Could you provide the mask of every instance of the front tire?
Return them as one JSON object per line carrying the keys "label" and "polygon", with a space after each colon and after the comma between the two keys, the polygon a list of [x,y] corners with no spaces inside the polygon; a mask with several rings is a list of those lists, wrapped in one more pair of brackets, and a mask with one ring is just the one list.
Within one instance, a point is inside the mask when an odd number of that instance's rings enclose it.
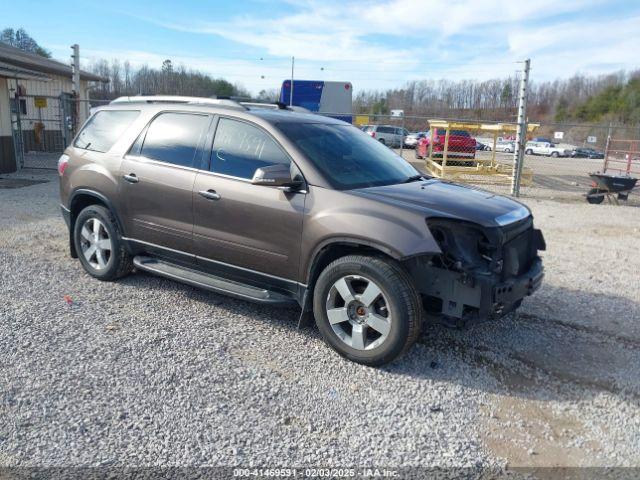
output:
{"label": "front tire", "polygon": [[117,223],[112,213],[102,205],[90,205],[82,210],[75,221],[73,238],[78,257],[85,271],[90,275],[100,280],[107,281],[115,280],[128,274],[132,269],[132,257],[126,250],[121,238]]}
{"label": "front tire", "polygon": [[422,307],[419,296],[408,275],[395,261],[369,256],[350,255],[336,260],[326,267],[317,280],[314,292],[314,314],[317,325],[326,343],[344,357],[355,362],[371,366],[379,366],[392,361],[406,351],[419,336],[422,319]]}
{"label": "front tire", "polygon": [[386,145],[386,143],[385,139],[381,139],[383,138],[379,139],[379,142],[384,145]]}
{"label": "front tire", "polygon": [[534,152],[530,149],[526,149],[528,150],[525,150],[525,154],[530,155],[534,154],[532,153]]}
{"label": "front tire", "polygon": [[552,157],[556,158],[559,157],[559,153],[557,152],[552,152],[551,154],[551,158]]}

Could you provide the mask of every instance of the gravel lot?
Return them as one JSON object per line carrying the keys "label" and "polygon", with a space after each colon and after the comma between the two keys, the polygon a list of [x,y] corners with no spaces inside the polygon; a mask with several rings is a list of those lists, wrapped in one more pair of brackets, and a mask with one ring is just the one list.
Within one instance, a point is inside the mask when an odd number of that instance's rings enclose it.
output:
{"label": "gravel lot", "polygon": [[68,256],[66,230],[58,209],[56,176],[33,174],[48,182],[19,188],[0,188],[0,365],[0,466],[181,466],[185,465],[342,466],[358,465],[503,467],[526,466],[640,466],[640,284],[640,212],[639,208],[526,199],[547,239],[546,282],[538,295],[526,300],[520,313],[461,332],[430,325],[412,352],[388,367],[375,370],[345,361],[323,344],[315,328],[296,330],[297,311],[253,305],[140,273],[114,283],[102,283],[84,274],[79,263]]}

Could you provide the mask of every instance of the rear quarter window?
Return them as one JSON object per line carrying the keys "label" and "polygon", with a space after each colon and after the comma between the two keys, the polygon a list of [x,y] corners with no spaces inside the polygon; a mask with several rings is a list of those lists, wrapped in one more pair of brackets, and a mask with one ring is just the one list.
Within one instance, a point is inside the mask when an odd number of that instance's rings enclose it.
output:
{"label": "rear quarter window", "polygon": [[92,116],[83,129],[79,133],[74,142],[74,147],[82,149],[106,153],[117,141],[139,115],[141,111],[133,110],[104,110],[98,112]]}
{"label": "rear quarter window", "polygon": [[[450,136],[459,136],[470,137],[469,133],[467,131],[461,130],[450,130],[449,133]],[[445,136],[446,134],[446,129],[437,129],[436,131],[436,135],[441,136]]]}

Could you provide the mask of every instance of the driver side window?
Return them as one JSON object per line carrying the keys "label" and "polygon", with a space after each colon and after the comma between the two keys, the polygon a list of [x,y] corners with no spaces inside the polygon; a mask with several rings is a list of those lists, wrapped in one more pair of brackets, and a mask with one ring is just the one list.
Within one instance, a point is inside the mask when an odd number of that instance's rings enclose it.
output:
{"label": "driver side window", "polygon": [[220,118],[215,135],[211,158],[211,171],[217,173],[245,179],[252,179],[257,168],[278,164],[290,164],[290,160],[277,143],[265,131],[247,123],[226,118]]}

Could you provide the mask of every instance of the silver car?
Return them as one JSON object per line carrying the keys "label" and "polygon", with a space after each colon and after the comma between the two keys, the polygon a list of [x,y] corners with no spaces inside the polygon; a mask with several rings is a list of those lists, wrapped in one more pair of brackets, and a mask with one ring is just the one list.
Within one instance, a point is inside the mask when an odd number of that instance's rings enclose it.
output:
{"label": "silver car", "polygon": [[422,138],[426,137],[427,132],[412,132],[414,133],[410,133],[405,137],[404,142],[404,147],[407,148],[416,148],[418,143],[419,139]]}
{"label": "silver car", "polygon": [[504,140],[502,141],[498,141],[496,144],[496,151],[500,152],[509,153],[513,153],[515,150],[515,142],[513,141],[508,140]]}
{"label": "silver car", "polygon": [[362,128],[362,130],[381,143],[390,147],[400,147],[404,141],[404,138],[410,133],[405,129],[390,125],[367,125]]}

